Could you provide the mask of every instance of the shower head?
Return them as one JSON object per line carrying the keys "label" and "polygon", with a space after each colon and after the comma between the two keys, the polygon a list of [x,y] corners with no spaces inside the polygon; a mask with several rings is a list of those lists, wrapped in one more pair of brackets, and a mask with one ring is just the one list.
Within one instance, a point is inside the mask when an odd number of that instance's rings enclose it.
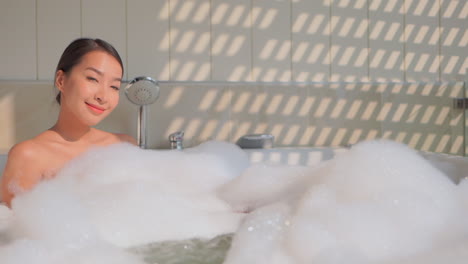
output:
{"label": "shower head", "polygon": [[160,88],[158,84],[154,79],[148,77],[140,76],[142,77],[137,77],[130,82],[125,88],[125,93],[130,102],[141,106],[150,104],[154,103],[158,99],[159,95]]}
{"label": "shower head", "polygon": [[149,77],[135,77],[125,88],[125,93],[130,102],[139,106],[138,124],[137,128],[138,138],[138,145],[142,148],[146,148],[147,137],[146,132],[146,105],[152,104],[158,99],[159,95],[160,88],[157,82],[153,79]]}

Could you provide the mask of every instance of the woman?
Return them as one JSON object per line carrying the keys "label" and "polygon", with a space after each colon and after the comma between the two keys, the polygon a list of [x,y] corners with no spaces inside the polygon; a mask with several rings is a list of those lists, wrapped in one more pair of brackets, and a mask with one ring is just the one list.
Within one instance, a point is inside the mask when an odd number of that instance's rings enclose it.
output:
{"label": "woman", "polygon": [[55,76],[55,85],[59,91],[56,100],[61,105],[58,120],[54,126],[32,139],[19,143],[10,149],[7,162],[2,179],[2,199],[9,207],[15,195],[31,188],[43,179],[53,177],[67,162],[86,151],[93,146],[104,146],[121,142],[129,142],[136,145],[135,139],[127,135],[109,133],[91,127],[100,122],[114,110],[118,103],[119,97],[119,89],[123,72],[123,64],[117,51],[108,43],[99,39],[88,39],[82,38],[74,41],[66,48],[59,61]]}

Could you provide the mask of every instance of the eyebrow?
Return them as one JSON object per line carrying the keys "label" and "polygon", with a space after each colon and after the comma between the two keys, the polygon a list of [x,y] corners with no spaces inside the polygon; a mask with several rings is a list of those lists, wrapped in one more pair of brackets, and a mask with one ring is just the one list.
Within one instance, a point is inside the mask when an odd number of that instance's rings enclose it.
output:
{"label": "eyebrow", "polygon": [[[88,67],[84,70],[90,70],[95,72],[99,75],[102,76],[103,74],[103,72],[102,72],[97,69],[93,67]],[[120,82],[123,80],[120,78],[115,78],[113,79]]]}

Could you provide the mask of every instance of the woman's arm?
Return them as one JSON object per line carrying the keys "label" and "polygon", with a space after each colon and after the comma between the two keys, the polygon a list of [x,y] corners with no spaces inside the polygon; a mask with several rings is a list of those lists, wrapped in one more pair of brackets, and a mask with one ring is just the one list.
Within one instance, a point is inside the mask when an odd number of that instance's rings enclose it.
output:
{"label": "woman's arm", "polygon": [[30,141],[26,141],[16,145],[9,151],[6,165],[3,174],[1,183],[2,195],[2,200],[11,208],[11,201],[17,194],[30,189],[41,180],[41,172],[38,160],[39,157],[36,145]]}

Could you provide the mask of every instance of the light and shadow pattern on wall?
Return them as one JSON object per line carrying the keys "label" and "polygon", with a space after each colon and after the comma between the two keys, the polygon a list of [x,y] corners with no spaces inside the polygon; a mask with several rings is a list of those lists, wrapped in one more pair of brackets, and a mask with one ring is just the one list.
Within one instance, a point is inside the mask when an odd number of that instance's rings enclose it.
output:
{"label": "light and shadow pattern on wall", "polygon": [[143,74],[161,80],[186,81],[299,81],[303,82],[332,81],[356,82],[361,81],[396,82],[443,81],[466,80],[468,34],[467,30],[468,4],[465,0],[355,0],[240,0],[236,1],[222,0],[79,0],[20,0],[0,2],[0,32],[2,36],[0,54],[0,79],[49,80],[53,78],[53,70],[64,47],[75,37],[99,37],[107,40],[115,45],[124,59],[127,80]]}
{"label": "light and shadow pattern on wall", "polygon": [[464,82],[404,83],[340,83],[291,84],[269,83],[257,84],[253,83],[235,84],[224,83],[196,84],[161,83],[161,96],[158,102],[150,106],[149,115],[152,121],[149,125],[150,134],[148,140],[151,146],[159,148],[168,148],[167,138],[170,133],[181,130],[185,131],[186,145],[192,146],[208,140],[222,140],[236,142],[242,135],[263,133],[274,135],[276,147],[348,146],[363,140],[383,138],[405,143],[416,149],[464,155],[464,137],[465,129],[464,110],[455,108],[453,104],[453,98],[462,97],[465,92]]}
{"label": "light and shadow pattern on wall", "polygon": [[[154,104],[147,106],[147,142],[151,148],[169,148],[168,135],[179,130],[185,131],[185,146],[190,147],[208,140],[221,140],[236,142],[242,135],[263,133],[275,135],[275,147],[286,147],[349,146],[363,140],[386,138],[405,143],[416,149],[461,155],[465,155],[466,110],[454,107],[454,98],[462,98],[466,92],[465,82],[376,83],[364,82],[277,83],[179,82],[161,82],[160,98]],[[0,82],[0,119],[2,126],[0,130],[0,149],[7,149],[16,143],[33,137],[53,125],[57,117],[59,107],[54,101],[54,88],[49,82],[33,83],[16,83]],[[125,98],[124,89],[121,89],[121,99],[118,107],[99,127],[108,131],[124,133],[136,136],[138,108]]]}
{"label": "light and shadow pattern on wall", "polygon": [[[161,97],[150,109],[149,142],[152,147],[167,147],[167,135],[177,130],[186,130],[187,144],[196,144],[208,139],[234,140],[247,133],[273,133],[278,146],[333,146],[353,144],[361,140],[382,137],[404,142],[419,149],[464,155],[465,112],[452,107],[453,97],[466,97],[463,81],[467,82],[468,2],[463,0],[242,0],[37,0],[18,0],[0,2],[0,80],[53,80],[55,66],[63,49],[72,39],[79,37],[98,37],[109,41],[118,49],[124,60],[127,80],[143,75],[163,81]],[[102,127],[118,132],[134,133],[136,110],[123,97],[121,106]],[[18,117],[23,115],[22,100],[14,94],[32,94],[32,91],[14,91],[7,87],[0,95],[0,105]],[[28,138],[27,130],[19,129],[17,122],[10,118],[15,133],[6,131],[12,141]]]}

